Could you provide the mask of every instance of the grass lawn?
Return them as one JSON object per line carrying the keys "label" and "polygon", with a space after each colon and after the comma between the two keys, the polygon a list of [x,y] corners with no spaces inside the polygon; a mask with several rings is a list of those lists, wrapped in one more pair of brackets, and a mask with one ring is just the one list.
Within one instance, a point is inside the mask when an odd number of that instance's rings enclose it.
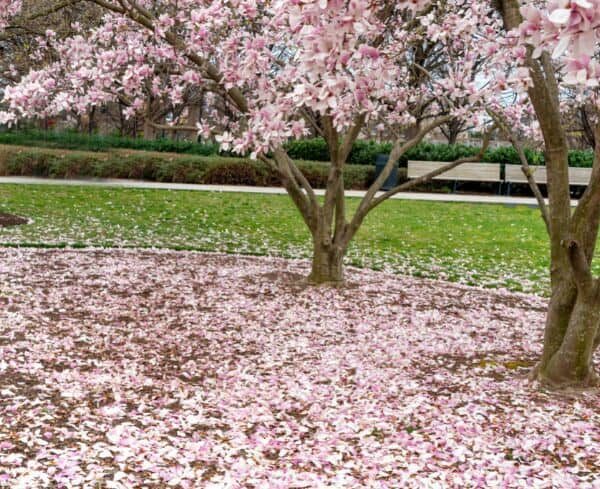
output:
{"label": "grass lawn", "polygon": [[[208,193],[202,192],[7,185],[0,185],[0,212],[15,213],[34,220],[30,225],[0,229],[0,244],[17,245],[91,247],[153,247],[295,257],[310,257],[310,236],[288,196]],[[356,266],[490,287],[504,287],[512,290],[546,294],[548,286],[548,259],[547,240],[542,222],[536,209],[525,207],[398,201],[389,201],[372,213],[363,226],[348,255],[348,263]],[[350,199],[350,207],[357,206],[358,200]]]}

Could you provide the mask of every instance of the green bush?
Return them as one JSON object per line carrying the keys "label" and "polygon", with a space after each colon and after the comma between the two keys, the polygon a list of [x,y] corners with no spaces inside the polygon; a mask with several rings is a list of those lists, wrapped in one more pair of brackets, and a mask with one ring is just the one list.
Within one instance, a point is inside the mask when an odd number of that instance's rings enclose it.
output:
{"label": "green bush", "polygon": [[569,155],[569,166],[575,167],[579,167],[588,168],[593,166],[594,154],[592,151],[571,151]]}
{"label": "green bush", "polygon": [[[50,149],[30,148],[25,149],[14,146],[0,146],[0,175],[33,176],[56,178],[132,178],[164,182],[262,186],[279,185],[277,175],[263,162],[240,158],[162,155],[158,153],[130,153],[118,150],[107,152],[80,152]],[[345,173],[345,184],[347,189],[366,189],[374,179],[374,166],[353,165],[348,167]],[[298,166],[314,188],[325,188],[329,172],[329,164],[321,162],[297,161]]]}
{"label": "green bush", "polygon": [[348,162],[349,164],[358,165],[373,165],[375,162],[378,154],[389,154],[392,149],[392,143],[377,143],[373,141],[368,141],[358,140],[354,145],[349,157]]}
{"label": "green bush", "polygon": [[[213,143],[200,143],[167,139],[147,140],[110,136],[88,135],[70,131],[64,132],[29,130],[0,132],[0,144],[67,149],[72,150],[100,152],[108,152],[112,149],[127,149],[165,153],[176,153],[188,155],[217,157],[219,153],[218,145]],[[400,164],[405,165],[408,160],[437,161],[452,161],[459,158],[476,155],[480,148],[460,144],[450,145],[444,144],[422,143],[407,152]],[[329,162],[329,154],[327,144],[322,138],[290,141],[285,147],[293,160]],[[389,154],[392,148],[392,144],[360,140],[355,143],[348,159],[349,165],[374,165],[377,154]],[[486,162],[508,164],[520,164],[517,153],[511,146],[487,150],[482,160]],[[593,155],[592,151],[570,151],[569,165],[580,167],[592,167]],[[544,165],[544,158],[542,152],[526,149],[526,155],[531,165]],[[137,178],[150,178],[147,169],[136,167],[131,176]],[[197,176],[194,169],[189,169],[189,175],[176,177],[187,179]],[[167,168],[160,172],[161,178],[169,178],[170,170]],[[35,171],[44,172],[42,162],[37,162],[38,167]]]}
{"label": "green bush", "polygon": [[207,171],[202,178],[203,183],[208,184],[233,185],[258,186],[264,186],[268,180],[267,176],[268,170],[255,163],[250,165],[246,162],[240,161],[233,161],[213,166]]}
{"label": "green bush", "polygon": [[111,149],[129,149],[147,151],[181,153],[202,156],[214,155],[218,153],[218,145],[213,143],[200,143],[185,141],[176,141],[169,139],[146,140],[139,138],[131,138],[115,136],[88,135],[70,131],[60,132],[54,131],[29,130],[25,131],[14,131],[0,132],[0,144],[20,145],[22,146],[55,148],[88,151],[107,151]]}
{"label": "green bush", "polygon": [[286,145],[286,149],[291,159],[296,159],[312,161],[330,161],[328,146],[324,139],[320,138],[314,138],[316,139],[295,140],[290,142]]}
{"label": "green bush", "polygon": [[[460,158],[473,156],[479,153],[479,147],[457,144],[453,145],[430,143],[424,142],[409,150],[401,160],[401,166],[405,166],[408,160],[449,162]],[[288,142],[287,148],[291,157],[297,159],[310,159],[314,161],[329,161],[329,155],[326,143],[322,138]],[[392,143],[377,143],[373,141],[362,141],[358,140],[355,144],[348,160],[350,165],[374,165],[377,154],[390,154],[392,147]],[[516,150],[512,147],[501,147],[486,151],[482,160],[484,162],[510,164],[521,164]],[[578,165],[585,166],[591,166],[591,156],[589,152],[573,151],[571,156]],[[526,148],[525,152],[530,165],[537,165],[544,164],[543,153]]]}

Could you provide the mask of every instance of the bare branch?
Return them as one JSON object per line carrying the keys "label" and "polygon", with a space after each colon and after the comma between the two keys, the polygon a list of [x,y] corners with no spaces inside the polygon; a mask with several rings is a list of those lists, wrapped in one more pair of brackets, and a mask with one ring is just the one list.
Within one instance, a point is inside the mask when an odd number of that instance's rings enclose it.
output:
{"label": "bare branch", "polygon": [[531,189],[534,194],[548,233],[550,235],[550,222],[549,211],[544,198],[539,187],[535,179],[524,151],[523,145],[515,132],[511,129],[509,124],[503,115],[490,109],[488,113],[494,120],[508,139],[510,140],[518,154],[521,163],[521,167]]}
{"label": "bare branch", "polygon": [[341,161],[346,162],[352,150],[354,144],[358,136],[364,125],[366,119],[366,115],[364,113],[355,118],[354,124],[345,136],[341,144],[339,151],[339,157]]}
{"label": "bare branch", "polygon": [[476,155],[459,159],[449,163],[427,174],[412,180],[406,182],[388,191],[371,202],[367,212],[369,212],[389,198],[399,193],[410,189],[421,184],[428,183],[436,177],[445,173],[463,164],[471,162],[476,162],[480,161],[487,150],[489,146],[493,132],[496,126],[494,125],[486,134],[483,144],[479,151]]}

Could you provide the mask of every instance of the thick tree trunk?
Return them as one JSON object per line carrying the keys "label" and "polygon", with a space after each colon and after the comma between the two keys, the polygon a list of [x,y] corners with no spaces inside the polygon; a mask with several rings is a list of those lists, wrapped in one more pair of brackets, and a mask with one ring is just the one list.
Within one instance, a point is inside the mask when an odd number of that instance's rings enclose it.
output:
{"label": "thick tree trunk", "polygon": [[[548,175],[548,199],[547,225],[551,247],[551,272],[552,294],[547,315],[543,354],[532,376],[553,387],[587,387],[597,382],[593,367],[593,354],[598,345],[598,326],[600,322],[599,286],[597,280],[593,279],[590,267],[595,248],[600,220],[600,153],[596,152],[594,166],[590,183],[575,211],[571,213],[568,167],[568,143],[561,115],[560,98],[560,89],[553,63],[549,54],[545,52],[534,59],[531,46],[528,50],[528,64],[532,82],[528,91],[543,133],[546,150],[546,164]],[[518,0],[500,0],[496,3],[502,13],[507,31],[516,28],[523,21]]]}
{"label": "thick tree trunk", "polygon": [[321,243],[315,241],[313,249],[312,268],[308,280],[312,284],[319,285],[323,284],[336,285],[341,285],[344,281],[344,257],[345,251],[336,246],[325,246]]}
{"label": "thick tree trunk", "polygon": [[538,376],[544,382],[551,385],[561,387],[589,387],[597,384],[597,378],[593,365],[593,357],[594,347],[600,321],[600,307],[597,288],[593,286],[592,290],[579,293],[569,319],[568,326],[562,334],[559,328],[554,328],[555,337],[550,339],[551,343],[559,346],[557,350],[545,365],[540,365]]}

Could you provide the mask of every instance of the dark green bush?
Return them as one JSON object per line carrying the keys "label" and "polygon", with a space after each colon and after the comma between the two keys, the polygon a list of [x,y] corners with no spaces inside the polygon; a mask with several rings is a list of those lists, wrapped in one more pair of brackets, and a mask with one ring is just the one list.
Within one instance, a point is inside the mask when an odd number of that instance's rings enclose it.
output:
{"label": "dark green bush", "polygon": [[[95,177],[102,178],[132,178],[165,182],[263,186],[280,185],[276,174],[262,162],[239,158],[228,158],[217,156],[206,157],[162,155],[155,153],[130,153],[121,151],[101,152],[75,152],[36,148],[25,149],[8,146],[0,146],[0,175],[35,176],[57,178]],[[350,189],[365,189],[374,179],[374,166],[353,165],[348,167],[345,173],[345,186]],[[298,166],[314,188],[322,188],[326,185],[329,169],[328,163],[297,161]]]}
{"label": "dark green bush", "polygon": [[209,184],[232,185],[259,186],[265,185],[265,173],[261,172],[256,164],[251,165],[246,162],[234,161],[214,166],[207,170],[202,179],[202,183]]}
{"label": "dark green bush", "polygon": [[[168,153],[175,153],[199,156],[218,156],[218,145],[213,143],[199,143],[166,139],[148,140],[111,136],[87,135],[70,131],[62,132],[28,130],[0,132],[0,144],[20,145],[30,147],[41,147],[100,152],[107,152],[111,149],[128,149]],[[478,153],[479,148],[460,144],[450,145],[444,144],[422,143],[407,152],[400,163],[405,165],[407,160],[440,161],[451,161],[463,157],[472,156]],[[290,141],[286,147],[291,158],[297,160],[329,162],[329,152],[326,142],[321,138]],[[347,162],[352,165],[374,165],[377,154],[389,154],[392,148],[392,144],[360,140],[355,143]],[[482,160],[486,162],[509,164],[521,164],[516,151],[510,146],[487,150]],[[571,166],[592,167],[593,155],[592,151],[570,151],[569,161]],[[148,168],[136,161],[134,170],[129,173],[132,178],[153,178],[148,172]],[[526,149],[526,155],[530,164],[535,165],[545,164],[542,152]],[[41,162],[36,162],[36,172],[47,172]],[[160,172],[161,178],[169,178],[170,171],[167,167]],[[187,174],[184,178],[190,180],[191,176]]]}
{"label": "dark green bush", "polygon": [[377,143],[373,141],[368,141],[358,140],[354,145],[349,157],[348,162],[349,164],[358,165],[373,165],[378,154],[389,154],[392,149],[392,143]]}
{"label": "dark green bush", "polygon": [[148,151],[181,153],[202,156],[210,156],[218,153],[218,145],[211,143],[200,143],[185,141],[176,141],[169,139],[146,140],[115,136],[88,135],[70,131],[59,132],[53,131],[29,130],[25,131],[16,131],[0,132],[0,144],[7,144],[34,147],[41,147],[88,151],[107,151],[111,149],[128,149]]}
{"label": "dark green bush", "polygon": [[286,146],[289,156],[293,159],[298,159],[312,161],[330,161],[329,152],[327,144],[324,139],[320,138],[314,138],[316,139],[297,140],[289,142]]}
{"label": "dark green bush", "polygon": [[592,151],[571,151],[569,155],[569,166],[575,167],[579,167],[588,168],[593,166],[594,154]]}

